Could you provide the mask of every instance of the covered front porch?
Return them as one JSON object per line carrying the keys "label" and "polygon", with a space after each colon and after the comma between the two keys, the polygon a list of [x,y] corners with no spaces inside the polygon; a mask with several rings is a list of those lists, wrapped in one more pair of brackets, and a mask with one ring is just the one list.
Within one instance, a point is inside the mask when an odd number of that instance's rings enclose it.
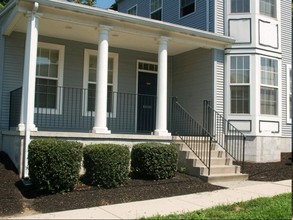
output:
{"label": "covered front porch", "polygon": [[[170,114],[173,101],[171,97],[177,89],[181,95],[181,89],[173,81],[174,69],[178,68],[172,61],[172,57],[202,48],[206,50],[221,49],[233,42],[231,38],[193,29],[144,18],[119,13],[60,1],[27,1],[11,2],[9,9],[6,13],[10,13],[3,29],[3,34],[8,37],[14,34],[25,35],[23,78],[21,85],[10,92],[9,130],[15,128],[20,131],[79,131],[105,134],[114,133],[140,133],[155,134],[161,136],[170,136],[171,120]],[[131,51],[137,63],[126,63],[131,61],[121,57]],[[126,82],[121,78],[130,74],[130,68],[132,73],[131,81]],[[68,60],[72,53],[82,66],[77,66],[74,60]],[[81,54],[77,44],[81,44],[83,48]],[[71,41],[70,46],[66,45],[65,41]],[[210,89],[215,85],[211,82]],[[145,84],[146,88],[140,85]]]}

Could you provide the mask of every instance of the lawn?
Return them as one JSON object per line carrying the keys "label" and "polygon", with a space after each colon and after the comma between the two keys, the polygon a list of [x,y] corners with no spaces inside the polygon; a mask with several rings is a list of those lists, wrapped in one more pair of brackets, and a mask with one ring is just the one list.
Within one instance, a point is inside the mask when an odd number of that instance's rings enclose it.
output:
{"label": "lawn", "polygon": [[242,219],[277,219],[291,219],[292,217],[291,207],[292,203],[291,198],[291,193],[287,193],[268,198],[260,198],[252,200],[245,202],[240,202],[230,205],[226,205],[218,206],[211,208],[183,214],[173,214],[166,216],[156,216],[146,219],[158,219],[162,220],[173,219]]}

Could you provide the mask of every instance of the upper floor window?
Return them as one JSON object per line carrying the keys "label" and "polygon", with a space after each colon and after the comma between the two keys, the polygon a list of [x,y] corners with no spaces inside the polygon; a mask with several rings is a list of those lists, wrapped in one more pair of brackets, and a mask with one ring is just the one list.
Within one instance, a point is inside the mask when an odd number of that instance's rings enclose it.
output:
{"label": "upper floor window", "polygon": [[250,113],[250,63],[249,56],[232,56],[231,58],[230,69],[230,85],[231,113]]}
{"label": "upper floor window", "polygon": [[180,17],[183,17],[194,12],[195,12],[195,0],[181,0],[180,3]]}
{"label": "upper floor window", "polygon": [[153,18],[151,19],[162,20],[162,0],[151,0],[151,10],[150,17]]}
{"label": "upper floor window", "polygon": [[250,12],[250,0],[231,0],[231,13],[241,13]]}
{"label": "upper floor window", "polygon": [[51,44],[45,43],[39,43],[37,53],[36,79],[36,85],[35,104],[36,110],[40,113],[45,113],[49,108],[51,113],[59,114],[61,111],[62,88],[61,87],[63,84],[63,74],[64,52],[64,46],[60,45]]}
{"label": "upper floor window", "polygon": [[134,6],[129,9],[128,9],[127,13],[133,15],[137,15],[137,6],[136,5]]}
{"label": "upper floor window", "polygon": [[261,114],[276,115],[278,114],[278,61],[276,60],[271,59],[262,57],[261,60],[261,92],[260,90],[261,96]]}
{"label": "upper floor window", "polygon": [[260,13],[267,16],[274,17],[275,19],[276,15],[276,0],[260,0]]}

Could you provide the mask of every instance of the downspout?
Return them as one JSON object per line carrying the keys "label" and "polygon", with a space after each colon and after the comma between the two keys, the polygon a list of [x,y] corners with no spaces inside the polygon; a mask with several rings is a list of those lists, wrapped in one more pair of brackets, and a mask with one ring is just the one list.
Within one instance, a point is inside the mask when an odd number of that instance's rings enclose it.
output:
{"label": "downspout", "polygon": [[210,23],[209,18],[209,0],[206,0],[206,31],[209,31],[209,21]]}
{"label": "downspout", "polygon": [[[28,125],[27,120],[25,123],[25,135],[24,158],[23,175],[23,179],[27,179],[29,178],[28,163],[28,150],[31,139],[30,137],[31,133],[30,128]],[[31,12],[33,17],[34,16],[35,16],[39,7],[39,3],[38,2],[34,2],[34,6]]]}

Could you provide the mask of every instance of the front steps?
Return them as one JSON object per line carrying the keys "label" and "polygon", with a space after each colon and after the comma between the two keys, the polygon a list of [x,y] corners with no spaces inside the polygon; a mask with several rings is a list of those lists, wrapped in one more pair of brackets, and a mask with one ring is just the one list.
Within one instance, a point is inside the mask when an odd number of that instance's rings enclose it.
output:
{"label": "front steps", "polygon": [[[233,159],[223,151],[220,147],[213,143],[211,153],[211,162],[210,175],[208,175],[208,169],[202,162],[190,149],[186,144],[181,141],[176,140],[176,144],[179,150],[179,157],[178,170],[184,170],[184,172],[190,175],[197,176],[206,181],[210,183],[222,182],[227,181],[240,181],[248,179],[248,175],[240,173],[240,166],[233,165]],[[208,157],[208,152],[199,152],[204,157]]]}

